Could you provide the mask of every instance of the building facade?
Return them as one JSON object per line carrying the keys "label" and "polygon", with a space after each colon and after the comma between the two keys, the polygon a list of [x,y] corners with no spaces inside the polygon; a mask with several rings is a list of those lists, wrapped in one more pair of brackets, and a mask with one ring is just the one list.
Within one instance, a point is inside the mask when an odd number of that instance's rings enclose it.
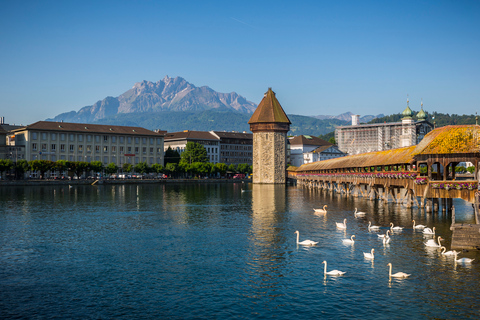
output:
{"label": "building facade", "polygon": [[241,164],[247,164],[252,165],[253,138],[253,134],[244,132],[227,132],[213,131],[212,133],[220,139],[220,162],[224,163],[228,165],[232,164],[236,165]]}
{"label": "building facade", "polygon": [[253,114],[249,121],[250,129],[253,133],[253,183],[278,184],[284,184],[286,180],[287,142],[287,137],[286,135],[290,128],[291,123],[277,99],[274,92],[269,88],[264,97]]}
{"label": "building facade", "polygon": [[[169,147],[174,150],[175,150],[181,155],[185,150],[186,146],[188,142],[193,142],[198,143],[205,147],[207,153],[207,157],[210,163],[218,163],[220,156],[220,141],[218,137],[211,132],[203,131],[197,131],[185,130],[181,132],[166,133],[165,135],[164,150],[166,151]],[[168,159],[166,159],[166,163],[169,163]]]}
{"label": "building facade", "polygon": [[[228,165],[232,164],[236,165],[245,163],[251,165],[252,163],[252,152],[253,134],[249,133],[212,131],[196,131],[184,130],[186,131],[169,133],[165,134],[165,151],[169,147],[181,153],[185,150],[187,142],[195,142],[204,146],[207,152],[207,157],[211,163],[224,163]],[[165,162],[168,163],[168,158]]]}
{"label": "building facade", "polygon": [[113,163],[121,167],[125,162],[134,165],[145,161],[149,166],[156,163],[164,165],[164,132],[155,132],[139,127],[116,126],[58,122],[40,121],[25,127],[13,130],[15,146],[24,148],[24,160],[47,160],[54,161],[61,160],[90,162],[95,161],[100,161],[105,165]]}
{"label": "building facade", "polygon": [[407,107],[402,113],[403,118],[401,122],[397,122],[378,124],[358,124],[358,115],[352,115],[352,126],[340,126],[335,129],[335,138],[339,149],[343,152],[351,155],[369,152],[387,150],[409,146],[417,144],[422,140],[425,135],[433,129],[433,125],[426,120],[426,115],[423,110],[423,104],[420,112],[417,115],[417,122],[413,118],[413,111],[409,108],[407,100]]}
{"label": "building facade", "polygon": [[340,151],[338,147],[324,140],[314,136],[304,135],[301,135],[289,138],[290,152],[290,164],[294,166],[298,167],[306,163],[323,160],[346,156],[346,154]]}

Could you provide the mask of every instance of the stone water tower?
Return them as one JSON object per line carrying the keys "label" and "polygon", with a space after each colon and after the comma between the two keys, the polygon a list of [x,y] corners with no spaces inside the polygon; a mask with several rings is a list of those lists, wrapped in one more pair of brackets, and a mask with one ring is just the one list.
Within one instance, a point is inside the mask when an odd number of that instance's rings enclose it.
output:
{"label": "stone water tower", "polygon": [[287,133],[291,123],[277,99],[274,92],[269,88],[264,97],[253,114],[249,121],[250,129],[253,133],[253,183],[278,184],[284,184],[286,180]]}

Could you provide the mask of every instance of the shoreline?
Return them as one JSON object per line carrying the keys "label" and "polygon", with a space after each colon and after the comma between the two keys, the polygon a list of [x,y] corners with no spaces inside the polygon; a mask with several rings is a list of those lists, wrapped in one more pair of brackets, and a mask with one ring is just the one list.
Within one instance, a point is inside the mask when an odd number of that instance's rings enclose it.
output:
{"label": "shoreline", "polygon": [[128,184],[159,184],[182,183],[240,183],[251,182],[251,179],[99,179],[101,180],[93,179],[82,179],[78,180],[74,179],[75,180],[13,180],[9,181],[3,180],[0,181],[0,187],[23,186],[68,185],[105,185]]}

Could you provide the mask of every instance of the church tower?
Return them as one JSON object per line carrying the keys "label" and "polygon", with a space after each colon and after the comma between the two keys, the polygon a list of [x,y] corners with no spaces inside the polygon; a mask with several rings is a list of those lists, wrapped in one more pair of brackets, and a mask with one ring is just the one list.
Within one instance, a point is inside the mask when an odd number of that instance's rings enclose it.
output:
{"label": "church tower", "polygon": [[274,92],[269,88],[264,97],[253,114],[249,121],[250,129],[253,133],[253,183],[276,184],[286,183],[286,168],[287,134],[290,128],[291,123],[277,99]]}
{"label": "church tower", "polygon": [[413,112],[409,107],[409,101],[407,97],[407,105],[406,109],[402,112],[402,133],[400,136],[400,147],[406,147],[411,146],[416,144],[416,129],[413,118],[412,119],[413,113]]}

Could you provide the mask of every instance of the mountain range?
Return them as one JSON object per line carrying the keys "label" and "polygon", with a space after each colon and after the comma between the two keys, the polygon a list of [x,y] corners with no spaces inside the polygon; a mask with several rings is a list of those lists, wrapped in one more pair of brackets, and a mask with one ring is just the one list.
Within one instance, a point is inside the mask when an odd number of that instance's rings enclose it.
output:
{"label": "mountain range", "polygon": [[[158,129],[171,132],[187,130],[249,131],[248,121],[258,105],[233,92],[229,93],[220,93],[215,91],[207,86],[197,87],[181,77],[173,78],[167,76],[156,82],[144,81],[136,83],[131,89],[116,97],[107,97],[89,106],[85,106],[78,111],[72,111],[60,114],[46,121],[124,125],[133,126],[140,126],[151,130]],[[292,123],[290,134],[297,135],[301,134],[318,135],[323,135],[334,130],[336,126],[348,124],[351,120],[351,111],[337,116],[326,116],[322,115],[311,117],[296,115],[288,115]],[[362,123],[383,115],[377,116],[366,116],[359,118]]]}

